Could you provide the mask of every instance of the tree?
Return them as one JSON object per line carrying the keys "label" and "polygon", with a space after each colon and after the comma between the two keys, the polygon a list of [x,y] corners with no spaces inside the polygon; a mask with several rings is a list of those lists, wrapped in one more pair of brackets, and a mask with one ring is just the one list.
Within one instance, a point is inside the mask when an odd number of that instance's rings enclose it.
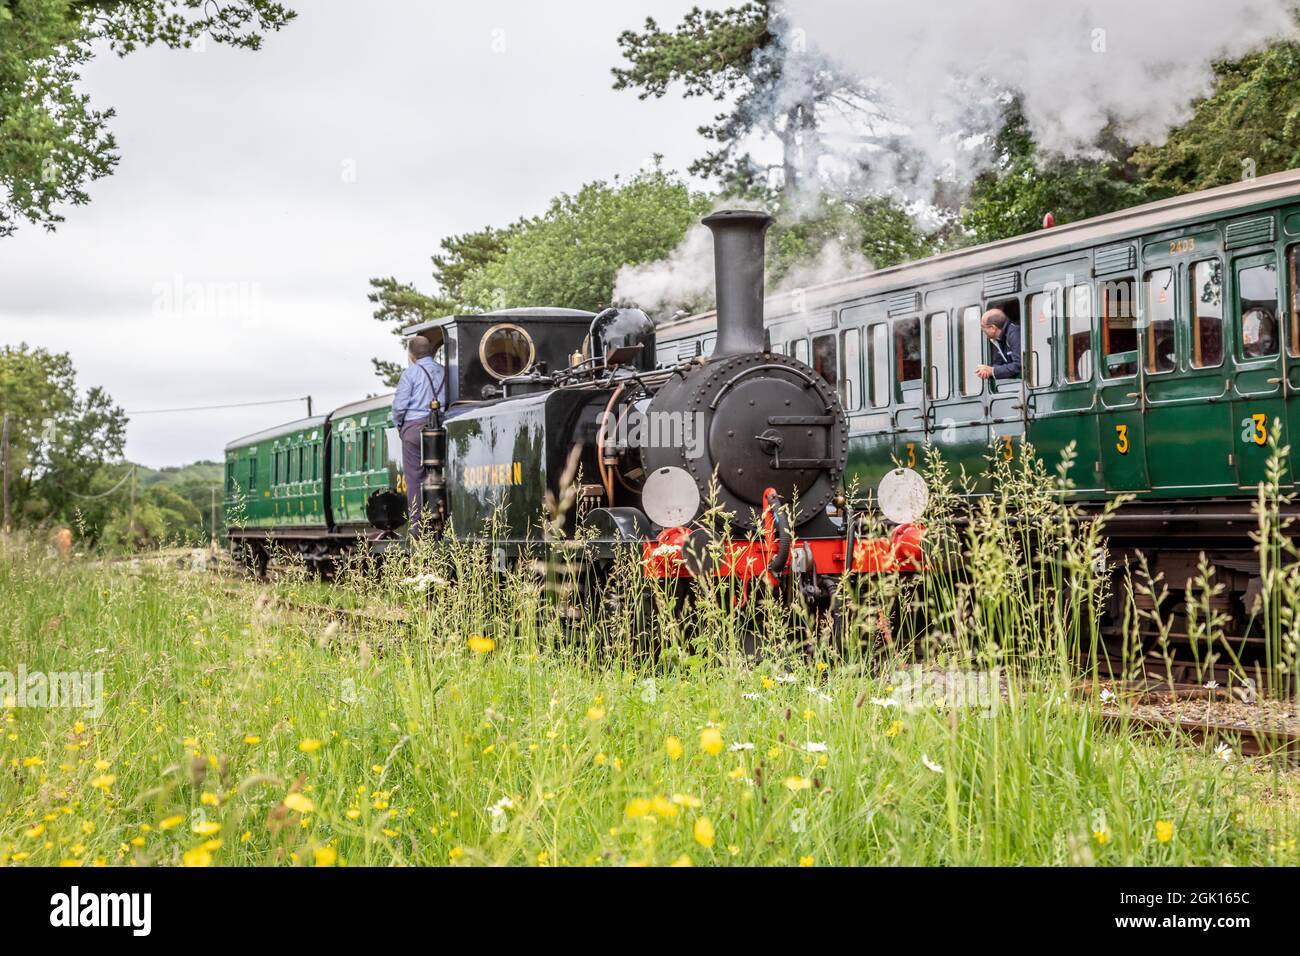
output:
{"label": "tree", "polygon": [[91,486],[102,465],[120,459],[125,441],[126,416],[101,388],[92,388],[84,394],[77,393],[75,372],[68,354],[56,354],[22,345],[0,349],[0,413],[9,415],[15,523],[32,525],[48,520],[71,521],[80,501],[91,492]]}
{"label": "tree", "polygon": [[[376,306],[372,316],[377,320],[393,326],[392,332],[399,337],[404,327],[450,314],[476,312],[480,309],[465,300],[462,287],[468,277],[505,253],[515,228],[496,229],[488,227],[480,231],[447,237],[439,243],[443,252],[432,256],[433,274],[438,290],[433,296],[421,293],[410,283],[402,283],[393,277],[370,279],[372,290],[367,299]],[[395,386],[402,368],[400,363],[374,358],[372,363],[378,376],[390,387]]]}
{"label": "tree", "polygon": [[1216,84],[1212,95],[1198,104],[1188,122],[1170,134],[1163,145],[1142,145],[1132,159],[1154,187],[1172,193],[1194,191],[1300,166],[1300,85],[1295,81],[1300,72],[1300,44],[1281,40],[1254,54],[1215,65]]}
{"label": "tree", "polygon": [[577,193],[556,197],[545,214],[518,222],[503,254],[466,273],[459,290],[465,301],[483,310],[535,305],[551,305],[596,311],[611,302],[616,273],[621,266],[656,261],[668,255],[684,237],[688,228],[709,211],[710,197],[692,190],[681,179],[656,167],[624,182],[597,181],[583,186]]}
{"label": "tree", "polygon": [[674,31],[664,31],[653,18],[646,18],[642,32],[624,31],[617,40],[627,65],[613,69],[614,89],[636,89],[641,99],[662,97],[679,82],[686,98],[706,96],[718,101],[735,98],[731,110],[716,116],[713,124],[699,128],[700,134],[718,146],[689,167],[689,172],[725,181],[749,183],[762,176],[749,156],[739,152],[741,142],[754,131],[777,138],[782,148],[782,189],[789,194],[797,193],[807,178],[815,176],[821,149],[819,133],[825,111],[832,109],[864,118],[874,111],[868,89],[859,78],[843,71],[812,50],[794,48],[787,38],[783,16],[775,0],[753,0],[721,11],[692,9]]}
{"label": "tree", "polygon": [[768,239],[767,276],[768,287],[787,286],[797,279],[802,284],[828,280],[857,272],[883,268],[924,257],[936,251],[934,239],[921,231],[906,210],[887,197],[871,196],[856,201],[822,195],[815,210],[801,210],[798,216],[779,211]]}
{"label": "tree", "polygon": [[0,237],[12,234],[22,220],[53,230],[63,217],[56,208],[88,202],[87,184],[110,174],[118,160],[117,145],[107,125],[114,111],[92,109],[88,97],[75,91],[81,69],[101,47],[123,56],[143,46],[161,44],[176,49],[210,41],[250,49],[259,49],[264,34],[286,25],[296,14],[272,0],[41,0],[0,0]]}
{"label": "tree", "polygon": [[1133,147],[1108,134],[1098,143],[1098,152],[1116,159],[1075,159],[1040,155],[1018,101],[1013,101],[1007,106],[1005,122],[995,141],[993,166],[976,177],[960,215],[958,233],[947,237],[954,246],[964,241],[989,242],[1041,229],[1044,214],[1051,212],[1057,224],[1075,221],[1159,198],[1165,191],[1143,180],[1132,160]]}

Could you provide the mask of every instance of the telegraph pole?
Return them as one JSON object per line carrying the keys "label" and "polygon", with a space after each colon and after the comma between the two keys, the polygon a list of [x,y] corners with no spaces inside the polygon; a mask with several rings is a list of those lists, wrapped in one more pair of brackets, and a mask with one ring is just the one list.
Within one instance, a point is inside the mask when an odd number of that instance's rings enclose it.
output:
{"label": "telegraph pole", "polygon": [[11,526],[10,471],[10,415],[6,413],[3,419],[3,425],[0,431],[0,456],[2,456],[3,486],[3,532],[9,533]]}
{"label": "telegraph pole", "polygon": [[309,396],[305,396],[307,415],[308,418],[312,417],[312,395],[307,395]]}

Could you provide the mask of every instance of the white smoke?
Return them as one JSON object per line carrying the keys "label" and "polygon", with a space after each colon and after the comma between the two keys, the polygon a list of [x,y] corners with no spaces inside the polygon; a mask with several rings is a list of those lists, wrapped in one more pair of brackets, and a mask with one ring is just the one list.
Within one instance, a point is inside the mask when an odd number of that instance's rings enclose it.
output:
{"label": "white smoke", "polygon": [[707,305],[714,297],[713,243],[709,228],[697,223],[690,227],[682,241],[666,259],[644,264],[622,266],[616,274],[613,301],[618,304],[631,305],[641,308],[658,321],[667,320],[675,310],[691,312]]}
{"label": "white smoke", "polygon": [[827,283],[848,275],[857,275],[873,270],[872,264],[861,252],[837,238],[832,238],[824,243],[812,259],[795,264],[780,280],[771,292],[786,292]]}
{"label": "white smoke", "polygon": [[[826,2],[822,0],[785,0],[774,24],[781,32],[781,55],[786,58],[781,99],[791,103],[810,96],[815,73],[801,62],[827,62],[858,79],[870,102],[865,110],[833,105],[823,111],[815,181],[834,181],[836,169],[860,167],[864,154],[869,157],[869,184],[877,191],[899,190],[930,181],[967,182],[987,159],[987,143],[997,133],[1007,97],[1019,93],[1029,126],[1041,150],[1071,156],[1091,155],[1100,134],[1109,127],[1129,142],[1162,142],[1170,129],[1188,119],[1195,100],[1212,92],[1214,60],[1244,55],[1278,38],[1298,35],[1289,0],[1078,0],[1067,3],[1015,0],[982,3],[960,0]],[[904,162],[887,148],[891,134],[915,153]]]}

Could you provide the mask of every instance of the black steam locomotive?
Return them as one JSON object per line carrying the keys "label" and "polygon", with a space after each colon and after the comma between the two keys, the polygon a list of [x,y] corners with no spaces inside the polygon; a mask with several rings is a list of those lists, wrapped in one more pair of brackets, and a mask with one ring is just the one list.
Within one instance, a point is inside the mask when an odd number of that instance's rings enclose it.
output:
{"label": "black steam locomotive", "polygon": [[[507,564],[544,540],[581,538],[590,562],[608,561],[618,549],[639,550],[645,575],[669,579],[711,574],[776,585],[791,578],[805,597],[826,598],[830,580],[848,572],[917,568],[921,528],[904,520],[888,540],[853,540],[853,521],[841,485],[848,452],[848,421],[834,389],[807,364],[768,347],[763,318],[764,239],[771,217],[753,211],[720,211],[703,220],[714,236],[717,289],[717,343],[711,354],[656,368],[656,326],[642,310],[610,308],[598,314],[558,309],[519,309],[473,316],[450,316],[404,330],[428,338],[448,371],[439,412],[424,435],[425,476],[421,494],[431,534],[490,541],[497,563]],[[323,436],[320,486],[307,491],[322,498],[324,522],[303,521],[303,504],[292,522],[236,526],[231,539],[255,550],[270,541],[321,560],[365,537],[381,547],[399,543],[406,513],[394,432],[374,426],[381,400],[308,422]],[[283,433],[251,435],[271,447],[304,431],[287,425]],[[235,455],[251,447],[245,440],[231,444]],[[279,481],[278,456],[271,465]]]}

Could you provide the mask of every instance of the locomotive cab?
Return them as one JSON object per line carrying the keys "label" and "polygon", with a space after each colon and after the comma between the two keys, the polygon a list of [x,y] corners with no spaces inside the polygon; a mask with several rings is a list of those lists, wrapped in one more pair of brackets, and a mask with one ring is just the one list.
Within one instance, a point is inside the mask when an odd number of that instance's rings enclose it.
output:
{"label": "locomotive cab", "polygon": [[404,340],[418,334],[430,339],[435,351],[435,360],[444,366],[446,373],[444,394],[438,398],[443,408],[449,410],[459,404],[483,402],[505,397],[507,380],[541,370],[553,370],[567,366],[571,352],[582,349],[594,314],[583,310],[556,308],[520,308],[499,310],[478,315],[451,315],[403,329]]}

